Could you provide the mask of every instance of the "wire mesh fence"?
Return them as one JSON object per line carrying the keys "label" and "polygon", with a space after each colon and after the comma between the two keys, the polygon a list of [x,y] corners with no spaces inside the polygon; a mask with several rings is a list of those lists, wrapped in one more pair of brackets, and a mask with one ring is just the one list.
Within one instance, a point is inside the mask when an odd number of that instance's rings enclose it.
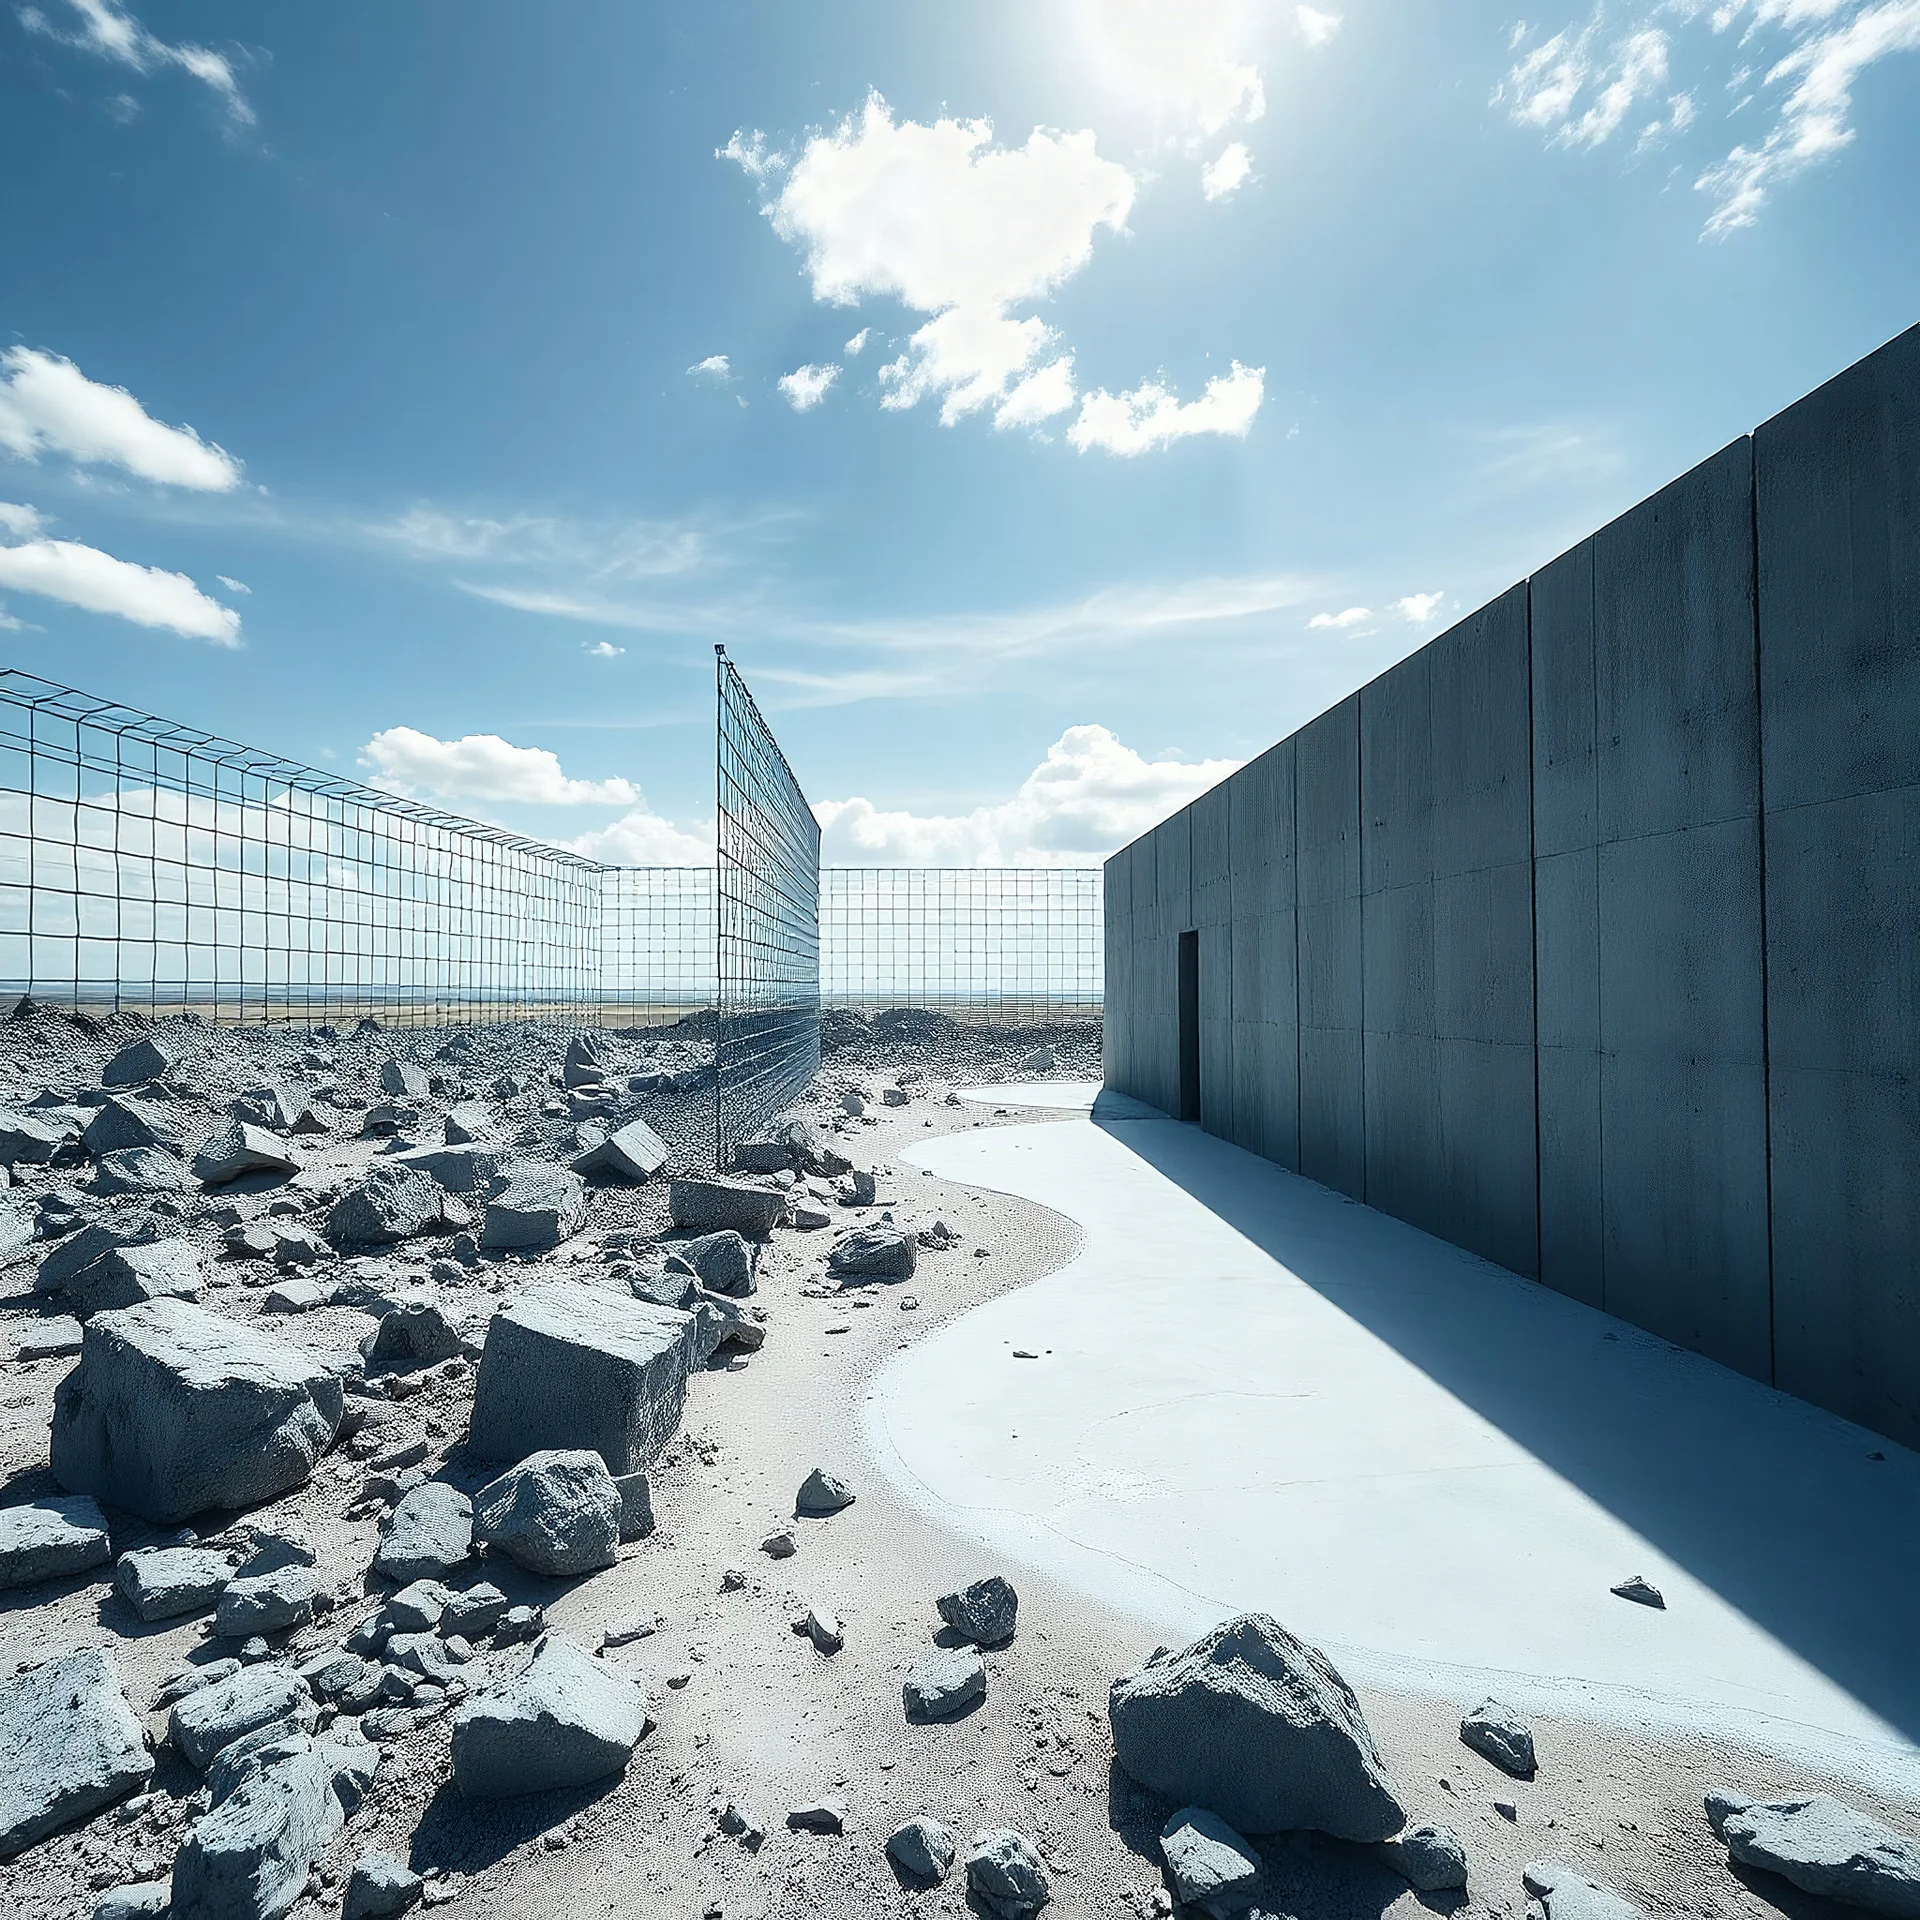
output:
{"label": "wire mesh fence", "polygon": [[592,983],[599,940],[600,870],[594,862],[12,670],[0,671],[0,986],[91,1009],[195,1013],[214,1022],[320,1022],[366,1013],[403,1025],[521,1019],[580,1006]]}
{"label": "wire mesh fence", "polygon": [[977,1024],[1025,1026],[1100,1014],[1104,968],[1103,883],[1100,869],[826,868],[821,875],[822,997],[828,1004],[870,1011],[897,1005],[934,1009]]}
{"label": "wire mesh fence", "polygon": [[719,1164],[727,1165],[734,1147],[803,1091],[820,1066],[819,828],[794,775],[750,693],[722,649],[716,649],[718,692],[716,914],[717,941],[716,1138]]}
{"label": "wire mesh fence", "polygon": [[668,1025],[716,1005],[716,932],[714,869],[707,867],[604,868],[601,873],[598,968],[589,1010],[593,1023],[611,1028]]}

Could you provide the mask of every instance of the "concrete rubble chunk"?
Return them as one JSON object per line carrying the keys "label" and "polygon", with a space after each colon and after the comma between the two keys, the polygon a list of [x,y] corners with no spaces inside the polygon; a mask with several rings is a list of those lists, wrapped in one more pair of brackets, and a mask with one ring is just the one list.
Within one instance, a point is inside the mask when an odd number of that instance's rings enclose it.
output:
{"label": "concrete rubble chunk", "polygon": [[233,1578],[221,1593],[216,1613],[215,1632],[222,1637],[244,1639],[256,1634],[265,1635],[304,1625],[313,1618],[316,1602],[323,1588],[313,1567],[295,1564],[269,1572]]}
{"label": "concrete rubble chunk", "polygon": [[1217,1815],[1195,1806],[1176,1811],[1162,1828],[1159,1843],[1176,1904],[1195,1907],[1214,1920],[1228,1920],[1251,1905],[1261,1874],[1259,1858],[1245,1839]]}
{"label": "concrete rubble chunk", "polygon": [[587,1213],[586,1193],[579,1176],[569,1169],[542,1162],[522,1162],[506,1169],[486,1203],[479,1245],[487,1251],[526,1250],[551,1246],[574,1235],[585,1225]]}
{"label": "concrete rubble chunk", "polygon": [[304,1277],[293,1277],[278,1282],[266,1291],[262,1299],[263,1312],[293,1315],[302,1314],[316,1310],[328,1304],[331,1297],[329,1289],[312,1279]]}
{"label": "concrete rubble chunk", "polygon": [[474,1500],[474,1539],[532,1572],[552,1577],[572,1577],[614,1565],[621,1536],[622,1503],[618,1487],[598,1452],[583,1450],[546,1450],[529,1456],[479,1491]]}
{"label": "concrete rubble chunk", "polygon": [[145,1784],[154,1769],[139,1723],[125,1699],[115,1662],[103,1649],[87,1648],[50,1661],[0,1682],[0,1861],[13,1858],[46,1837],[128,1796]]}
{"label": "concrete rubble chunk", "polygon": [[175,1860],[171,1913],[179,1920],[275,1920],[299,1899],[317,1860],[363,1794],[379,1756],[367,1743],[296,1733],[257,1748],[215,1785],[211,1810],[191,1829]]}
{"label": "concrete rubble chunk", "polygon": [[1464,1889],[1468,1881],[1468,1868],[1464,1845],[1448,1827],[1424,1822],[1404,1829],[1400,1833],[1378,1844],[1381,1857],[1418,1892],[1440,1892]]}
{"label": "concrete rubble chunk", "polygon": [[102,1068],[100,1077],[102,1086],[117,1087],[137,1085],[165,1077],[179,1062],[179,1056],[154,1035],[147,1035],[118,1050]]}
{"label": "concrete rubble chunk", "polygon": [[438,1628],[452,1593],[437,1580],[423,1579],[412,1582],[392,1595],[386,1604],[385,1613],[396,1632],[430,1632]]}
{"label": "concrete rubble chunk", "polygon": [[1050,1899],[1050,1887],[1043,1859],[1034,1843],[1013,1829],[1001,1828],[976,1831],[966,1858],[967,1888],[995,1920],[1030,1920]]}
{"label": "concrete rubble chunk", "polygon": [[19,1334],[14,1358],[22,1363],[76,1355],[81,1349],[83,1333],[79,1320],[71,1315],[52,1315],[25,1327]]}
{"label": "concrete rubble chunk", "polygon": [[398,1920],[420,1897],[425,1881],[391,1854],[366,1855],[355,1863],[348,1881],[340,1920]]}
{"label": "concrete rubble chunk", "polygon": [[344,1397],[340,1380],[317,1360],[271,1335],[241,1326],[174,1298],[95,1315],[87,1324],[80,1361],[56,1389],[50,1448],[51,1465],[57,1482],[166,1526],[211,1508],[254,1506],[304,1483],[341,1424]]}
{"label": "concrete rubble chunk", "polygon": [[110,1098],[97,1107],[80,1135],[88,1153],[97,1160],[118,1151],[147,1148],[164,1150],[177,1158],[184,1156],[185,1147],[173,1103],[128,1096]]}
{"label": "concrete rubble chunk", "polygon": [[74,1313],[83,1320],[100,1311],[112,1311],[166,1298],[197,1301],[205,1287],[205,1271],[199,1251],[184,1237],[172,1237],[145,1244],[115,1248],[68,1280],[61,1292]]}
{"label": "concrete rubble chunk", "polygon": [[673,1179],[669,1192],[669,1213],[673,1226],[700,1234],[730,1229],[750,1238],[765,1238],[786,1212],[787,1197],[784,1191],[741,1181],[712,1178]]}
{"label": "concrete rubble chunk", "polygon": [[1056,1064],[1056,1057],[1051,1047],[1042,1045],[1022,1056],[1016,1063],[1016,1070],[1023,1072],[1043,1073],[1051,1071]]}
{"label": "concrete rubble chunk", "polygon": [[600,1143],[582,1152],[570,1163],[576,1173],[588,1176],[611,1177],[639,1184],[659,1173],[670,1159],[669,1149],[659,1135],[642,1120],[634,1119],[616,1130]]}
{"label": "concrete rubble chunk", "polygon": [[1777,1874],[1805,1892],[1897,1920],[1920,1920],[1920,1840],[1905,1836],[1833,1798],[1821,1795],[1761,1802],[1721,1793],[1708,1799],[1709,1819],[1735,1863]]}
{"label": "concrete rubble chunk", "polygon": [[120,1249],[151,1244],[161,1237],[159,1221],[144,1212],[131,1217],[91,1223],[57,1241],[41,1260],[35,1278],[36,1292],[64,1291],[68,1284],[109,1254]]}
{"label": "concrete rubble chunk", "polygon": [[697,1285],[688,1301],[688,1310],[693,1314],[696,1324],[692,1358],[694,1366],[704,1366],[722,1346],[730,1344],[744,1351],[756,1351],[764,1344],[765,1326],[753,1318],[742,1301],[728,1296],[714,1294]]}
{"label": "concrete rubble chunk", "polygon": [[133,1550],[120,1556],[116,1565],[115,1586],[143,1622],[151,1623],[206,1611],[214,1606],[234,1571],[231,1563],[220,1553],[190,1546],[164,1546]]}
{"label": "concrete rubble chunk", "polygon": [[977,1652],[964,1649],[949,1649],[931,1653],[910,1671],[903,1685],[903,1700],[908,1719],[918,1721],[945,1719],[955,1715],[987,1692],[987,1671]]}
{"label": "concrete rubble chunk", "polygon": [[910,1880],[924,1884],[938,1882],[950,1870],[957,1851],[957,1837],[951,1828],[931,1817],[921,1816],[906,1821],[889,1836],[886,1845],[887,1854]]}
{"label": "concrete rubble chunk", "polygon": [[429,1077],[421,1067],[409,1062],[391,1058],[382,1063],[379,1076],[381,1090],[396,1099],[417,1102],[427,1099],[430,1092]]}
{"label": "concrete rubble chunk", "polygon": [[397,1160],[375,1163],[360,1180],[334,1201],[327,1219],[327,1237],[337,1246],[389,1245],[439,1227],[443,1216],[445,1193],[437,1180],[419,1165]]}
{"label": "concrete rubble chunk", "polygon": [[171,1889],[168,1879],[124,1883],[101,1894],[93,1907],[91,1920],[164,1920],[169,1912]]}
{"label": "concrete rubble chunk", "polygon": [[1634,1574],[1610,1587],[1610,1592],[1617,1596],[1655,1610],[1665,1610],[1665,1602],[1661,1590],[1639,1574]]}
{"label": "concrete rubble chunk", "polygon": [[815,1467],[802,1483],[796,1498],[796,1514],[802,1517],[827,1517],[840,1511],[854,1503],[856,1496],[845,1481],[819,1467]]}
{"label": "concrete rubble chunk", "polygon": [[654,1531],[655,1524],[651,1501],[649,1480],[645,1472],[614,1476],[614,1484],[621,1498],[622,1508],[619,1537],[623,1543],[646,1537]]}
{"label": "concrete rubble chunk", "polygon": [[183,1193],[193,1186],[191,1173],[182,1159],[162,1147],[134,1147],[106,1153],[97,1159],[93,1188],[96,1194],[105,1197],[141,1194]]}
{"label": "concrete rubble chunk", "polygon": [[112,1557],[106,1520],[95,1500],[84,1495],[46,1498],[29,1504],[0,1509],[0,1589],[16,1588],[82,1573],[107,1564]]}
{"label": "concrete rubble chunk", "polygon": [[448,1321],[440,1304],[430,1300],[403,1301],[384,1314],[377,1329],[363,1344],[362,1351],[369,1364],[434,1364],[459,1356],[463,1349],[459,1331]]}
{"label": "concrete rubble chunk", "polygon": [[460,1635],[470,1640],[491,1631],[507,1613],[509,1606],[507,1596],[491,1582],[481,1582],[461,1592],[451,1595],[445,1604],[440,1625],[442,1633]]}
{"label": "concrete rubble chunk", "polygon": [[789,1809],[785,1823],[789,1831],[836,1835],[844,1833],[850,1809],[845,1801],[837,1798],[827,1798]]}
{"label": "concrete rubble chunk", "polygon": [[842,1236],[829,1253],[829,1270],[837,1276],[901,1280],[913,1277],[917,1263],[917,1243],[914,1236],[891,1226],[858,1226]]}
{"label": "concrete rubble chunk", "polygon": [[535,1289],[490,1320],[477,1376],[467,1451],[476,1460],[516,1461],[543,1450],[593,1448],[616,1476],[646,1469],[678,1426],[693,1355],[694,1316],[585,1286],[557,1283]]}
{"label": "concrete rubble chunk", "polygon": [[405,1584],[426,1577],[445,1579],[472,1556],[473,1507],[467,1495],[441,1481],[429,1481],[405,1493],[384,1521],[374,1564],[376,1570]]}
{"label": "concrete rubble chunk", "polygon": [[173,1703],[169,1720],[170,1742],[191,1765],[204,1771],[228,1745],[264,1727],[286,1726],[309,1732],[315,1724],[315,1708],[307,1686],[292,1670],[276,1665],[243,1666],[222,1680],[199,1688]]}
{"label": "concrete rubble chunk", "polygon": [[299,1171],[304,1162],[292,1145],[265,1129],[236,1121],[204,1139],[194,1157],[191,1171],[206,1186],[220,1185],[254,1173],[289,1174]]}
{"label": "concrete rubble chunk", "polygon": [[460,1708],[453,1724],[452,1753],[455,1783],[471,1799],[494,1799],[595,1782],[623,1772],[632,1751],[651,1725],[640,1686],[572,1641],[547,1633],[524,1666],[501,1685],[473,1695]]}
{"label": "concrete rubble chunk", "polygon": [[443,1127],[443,1137],[449,1146],[471,1145],[487,1140],[494,1131],[493,1119],[490,1111],[482,1102],[457,1102],[447,1110]]}
{"label": "concrete rubble chunk", "polygon": [[1641,1909],[1618,1893],[1558,1862],[1534,1862],[1523,1868],[1522,1883],[1545,1920],[1647,1920]]}
{"label": "concrete rubble chunk", "polygon": [[0,1109],[0,1161],[10,1167],[20,1164],[48,1164],[67,1136],[64,1129],[45,1119]]}
{"label": "concrete rubble chunk", "polygon": [[1180,1652],[1163,1654],[1113,1682],[1109,1708],[1117,1762],[1141,1785],[1182,1803],[1208,1807],[1243,1834],[1313,1829],[1356,1842],[1382,1841],[1406,1823],[1370,1730],[1349,1687],[1325,1656],[1266,1615],[1247,1614],[1224,1622]]}
{"label": "concrete rubble chunk", "polygon": [[939,1597],[936,1608],[946,1625],[975,1645],[986,1648],[1002,1647],[1013,1639],[1017,1620],[1018,1596],[1010,1584],[1002,1577],[992,1574],[963,1588]]}
{"label": "concrete rubble chunk", "polygon": [[1460,1721],[1461,1742],[1515,1778],[1531,1779],[1536,1771],[1535,1746],[1530,1728],[1515,1711],[1490,1698]]}
{"label": "concrete rubble chunk", "polygon": [[700,1283],[714,1293],[736,1297],[750,1296],[755,1290],[755,1252],[742,1235],[729,1229],[683,1241],[668,1243],[662,1250],[670,1261],[682,1262],[699,1279]]}

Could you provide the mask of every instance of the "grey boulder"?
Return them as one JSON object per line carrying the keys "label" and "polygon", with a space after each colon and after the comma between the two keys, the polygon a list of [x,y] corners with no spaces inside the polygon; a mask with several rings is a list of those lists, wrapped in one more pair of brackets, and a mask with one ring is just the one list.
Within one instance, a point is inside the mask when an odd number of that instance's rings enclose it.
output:
{"label": "grey boulder", "polygon": [[1050,1899],[1050,1888],[1043,1859],[1033,1843],[1014,1829],[986,1829],[975,1834],[966,1859],[968,1890],[996,1920],[1028,1920]]}
{"label": "grey boulder", "polygon": [[589,1450],[547,1450],[529,1456],[478,1492],[474,1501],[474,1539],[532,1572],[552,1577],[572,1577],[614,1565],[622,1530],[623,1505],[619,1489],[599,1453]]}
{"label": "grey boulder", "polygon": [[84,1572],[108,1563],[112,1557],[106,1520],[93,1498],[81,1495],[46,1499],[0,1510],[0,1589],[15,1588]]}
{"label": "grey boulder", "polygon": [[755,1291],[754,1252],[742,1235],[729,1229],[683,1241],[667,1244],[662,1250],[670,1260],[683,1263],[710,1292],[736,1297],[746,1297]]}
{"label": "grey boulder", "polygon": [[397,1161],[377,1162],[360,1181],[341,1194],[329,1211],[327,1237],[339,1246],[389,1245],[440,1226],[446,1194],[436,1179],[418,1165]]}
{"label": "grey boulder", "polygon": [[41,1260],[34,1280],[37,1292],[61,1291],[107,1255],[122,1249],[150,1244],[161,1238],[158,1222],[148,1214],[140,1214],[132,1217],[97,1222],[83,1227],[56,1242]]}
{"label": "grey boulder", "polygon": [[101,1893],[92,1910],[91,1920],[166,1920],[169,1911],[171,1888],[168,1879],[124,1883]]}
{"label": "grey boulder", "polygon": [[499,1177],[506,1162],[505,1152],[497,1145],[477,1144],[420,1149],[379,1164],[396,1168],[408,1168],[425,1174],[449,1194],[468,1195],[483,1192]]}
{"label": "grey boulder", "polygon": [[104,1650],[88,1648],[45,1663],[0,1683],[0,1859],[11,1859],[45,1837],[116,1802],[145,1784],[154,1768],[138,1722],[125,1699],[113,1660]]}
{"label": "grey boulder", "polygon": [[309,1732],[316,1722],[316,1710],[308,1688],[299,1676],[281,1665],[244,1666],[220,1680],[191,1692],[173,1704],[169,1719],[169,1737],[176,1750],[194,1767],[205,1770],[229,1745],[267,1727]]}
{"label": "grey boulder", "polygon": [[964,1588],[939,1597],[936,1608],[945,1624],[971,1643],[986,1648],[1002,1647],[1013,1639],[1016,1625],[1018,1602],[1017,1593],[1004,1578],[995,1574],[977,1581]]}
{"label": "grey boulder", "polygon": [[486,1204],[479,1244],[488,1251],[507,1251],[548,1247],[574,1235],[585,1225],[587,1210],[585,1190],[579,1176],[569,1169],[542,1162],[524,1162],[507,1168]]}
{"label": "grey boulder", "polygon": [[108,1197],[135,1194],[177,1193],[187,1191],[193,1183],[188,1169],[181,1158],[161,1147],[132,1147],[103,1154],[97,1161],[94,1180],[95,1194]]}
{"label": "grey boulder", "polygon": [[224,1555],[201,1548],[179,1546],[138,1549],[121,1555],[116,1565],[115,1586],[143,1622],[151,1623],[211,1609],[234,1572]]}
{"label": "grey boulder", "polygon": [[9,1110],[0,1110],[0,1161],[10,1167],[16,1164],[45,1164],[50,1162],[66,1137],[66,1131],[53,1123]]}
{"label": "grey boulder", "polygon": [[443,1578],[471,1558],[474,1515],[469,1497],[443,1482],[429,1481],[406,1492],[384,1521],[374,1564],[376,1570],[405,1584],[423,1578]]}
{"label": "grey boulder", "polygon": [[1350,1689],[1325,1656],[1265,1614],[1248,1614],[1223,1623],[1182,1651],[1162,1653],[1113,1683],[1108,1701],[1117,1761],[1139,1784],[1183,1803],[1208,1807],[1241,1832],[1254,1834],[1310,1829],[1357,1842],[1382,1841],[1406,1824],[1370,1730]]}
{"label": "grey boulder", "polygon": [[51,1469],[62,1487],[88,1493],[164,1526],[213,1507],[239,1508],[263,1502],[304,1483],[338,1429],[344,1405],[340,1380],[320,1363],[283,1341],[220,1318],[178,1299],[160,1299],[122,1310],[97,1314],[87,1324],[80,1361],[56,1389],[50,1448]]}
{"label": "grey boulder", "polygon": [[164,1298],[197,1301],[205,1285],[205,1273],[200,1254],[190,1241],[178,1237],[113,1249],[67,1281],[61,1292],[76,1316],[84,1320],[96,1312],[117,1310]]}
{"label": "grey boulder", "polygon": [[829,1271],[843,1278],[878,1278],[894,1280],[912,1278],[917,1266],[917,1244],[914,1236],[886,1226],[862,1226],[849,1231],[834,1246],[829,1255]]}
{"label": "grey boulder", "polygon": [[1159,1843],[1176,1903],[1195,1907],[1215,1920],[1227,1920],[1250,1905],[1260,1880],[1260,1861],[1246,1840],[1224,1821],[1206,1809],[1187,1807],[1174,1813],[1163,1828]]}
{"label": "grey boulder", "polygon": [[1514,1710],[1490,1699],[1460,1721],[1460,1738],[1467,1746],[1515,1778],[1530,1779],[1537,1769],[1532,1731]]}
{"label": "grey boulder", "polygon": [[1829,1797],[1819,1796],[1763,1802],[1717,1793],[1708,1802],[1709,1820],[1735,1862],[1779,1875],[1806,1892],[1899,1920],[1915,1920],[1920,1914],[1920,1843]]}
{"label": "grey boulder", "polygon": [[490,1320],[476,1380],[467,1451],[476,1460],[516,1461],[542,1450],[592,1448],[616,1476],[648,1467],[680,1422],[696,1324],[691,1315],[579,1285],[560,1283],[536,1289]]}
{"label": "grey boulder", "polygon": [[622,1126],[598,1144],[579,1154],[570,1164],[581,1175],[612,1177],[639,1184],[656,1174],[668,1163],[669,1150],[656,1132],[642,1120],[635,1119]]}
{"label": "grey boulder", "polygon": [[389,1059],[382,1064],[379,1075],[379,1083],[382,1090],[395,1098],[418,1102],[426,1099],[430,1091],[429,1077],[423,1069],[412,1063],[394,1059]]}
{"label": "grey boulder", "polygon": [[293,1563],[268,1572],[233,1578],[220,1594],[214,1628],[219,1636],[241,1639],[278,1632],[306,1624],[313,1617],[322,1587],[313,1567]]}
{"label": "grey boulder", "polygon": [[1545,1920],[1646,1920],[1642,1910],[1612,1889],[1590,1879],[1559,1862],[1538,1862],[1528,1864],[1522,1871],[1522,1883]]}
{"label": "grey boulder", "polygon": [[471,1799],[494,1799],[592,1783],[622,1772],[632,1751],[651,1725],[640,1686],[574,1643],[549,1633],[539,1641],[525,1667],[499,1686],[468,1698],[452,1725],[452,1757],[455,1783]]}
{"label": "grey boulder", "polygon": [[391,1855],[366,1855],[356,1862],[348,1881],[340,1920],[397,1920],[420,1898],[424,1884],[422,1877]]}
{"label": "grey boulder", "polygon": [[129,1149],[158,1148],[183,1158],[185,1148],[172,1102],[125,1096],[108,1099],[95,1109],[80,1137],[89,1154],[97,1160],[108,1154]]}
{"label": "grey boulder", "polygon": [[492,1115],[486,1106],[479,1102],[459,1102],[450,1107],[446,1114],[443,1127],[443,1136],[449,1147],[482,1143],[491,1136],[494,1130]]}
{"label": "grey boulder", "polygon": [[923,1816],[910,1819],[897,1828],[885,1843],[888,1855],[909,1879],[921,1883],[931,1883],[942,1879],[951,1867],[957,1851],[957,1837],[951,1829],[937,1820]]}
{"label": "grey boulder", "polygon": [[148,1035],[123,1047],[110,1058],[101,1071],[101,1084],[108,1087],[131,1086],[161,1078],[172,1070],[179,1057],[154,1036]]}
{"label": "grey boulder", "polygon": [[377,1330],[363,1344],[362,1353],[370,1364],[410,1363],[424,1365],[438,1363],[461,1355],[463,1342],[456,1328],[448,1322],[440,1305],[430,1300],[403,1301],[384,1314]]}
{"label": "grey boulder", "polygon": [[287,1142],[263,1128],[237,1120],[202,1141],[191,1166],[195,1177],[208,1186],[223,1184],[249,1174],[262,1173],[292,1174],[303,1164],[297,1151]]}
{"label": "grey boulder", "polygon": [[987,1685],[986,1667],[977,1653],[958,1649],[935,1652],[910,1671],[903,1685],[903,1702],[909,1720],[922,1721],[950,1718],[985,1694]]}
{"label": "grey boulder", "polygon": [[673,1179],[669,1192],[669,1213],[673,1226],[702,1234],[730,1229],[750,1238],[764,1238],[784,1215],[787,1203],[785,1191],[745,1182],[713,1178]]}
{"label": "grey boulder", "polygon": [[1381,1857],[1418,1892],[1439,1892],[1465,1889],[1468,1881],[1468,1867],[1464,1846],[1448,1827],[1422,1822],[1378,1844]]}
{"label": "grey boulder", "polygon": [[854,1503],[856,1495],[842,1479],[816,1466],[803,1481],[796,1498],[796,1514],[803,1517],[827,1517]]}

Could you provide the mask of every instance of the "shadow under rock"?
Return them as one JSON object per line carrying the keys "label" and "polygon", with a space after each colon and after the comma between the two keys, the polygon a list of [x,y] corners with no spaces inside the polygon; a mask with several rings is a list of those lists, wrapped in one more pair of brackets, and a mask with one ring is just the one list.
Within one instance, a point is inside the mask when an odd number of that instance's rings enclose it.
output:
{"label": "shadow under rock", "polygon": [[467,1799],[450,1778],[428,1804],[411,1839],[407,1861],[413,1871],[426,1875],[442,1873],[476,1874],[536,1836],[560,1826],[618,1787],[623,1776],[616,1774],[604,1780],[582,1786],[485,1801]]}

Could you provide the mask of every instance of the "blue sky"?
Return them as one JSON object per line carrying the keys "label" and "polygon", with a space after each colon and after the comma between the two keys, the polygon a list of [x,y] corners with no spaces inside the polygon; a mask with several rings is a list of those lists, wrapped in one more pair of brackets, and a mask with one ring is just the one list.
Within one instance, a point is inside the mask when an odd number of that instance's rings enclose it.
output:
{"label": "blue sky", "polygon": [[0,311],[0,647],[15,666],[621,860],[695,859],[711,816],[711,644],[725,641],[768,708],[840,860],[955,864],[1093,860],[1605,520],[1920,317],[1920,0],[1653,0],[1527,13],[1467,0],[1257,6],[1218,0],[1082,0],[962,7],[415,3],[381,10],[44,0],[0,13],[0,163],[11,183]]}

